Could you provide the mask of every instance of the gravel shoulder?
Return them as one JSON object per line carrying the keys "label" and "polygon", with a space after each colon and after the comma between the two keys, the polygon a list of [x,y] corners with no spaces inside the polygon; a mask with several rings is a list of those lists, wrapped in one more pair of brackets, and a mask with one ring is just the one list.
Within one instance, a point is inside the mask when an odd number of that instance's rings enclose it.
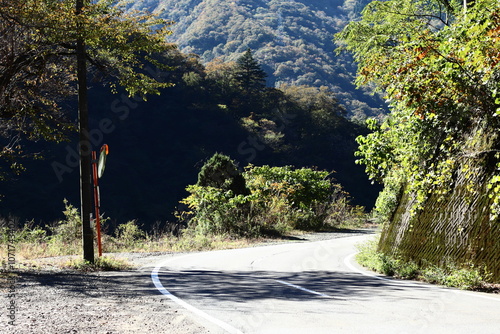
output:
{"label": "gravel shoulder", "polygon": [[[211,332],[196,322],[190,314],[163,296],[155,288],[150,278],[151,269],[161,260],[180,253],[120,253],[111,255],[117,258],[124,258],[137,268],[128,271],[87,273],[69,270],[62,270],[50,266],[50,259],[44,259],[44,269],[19,271],[15,282],[4,277],[0,279],[1,300],[0,305],[0,333],[83,333],[87,334],[141,333],[202,334]],[[330,232],[298,235],[286,240],[275,240],[253,245],[255,246],[288,242],[306,242],[326,240],[364,233],[374,233],[368,229],[343,232]],[[9,305],[15,305],[15,325],[9,324]]]}

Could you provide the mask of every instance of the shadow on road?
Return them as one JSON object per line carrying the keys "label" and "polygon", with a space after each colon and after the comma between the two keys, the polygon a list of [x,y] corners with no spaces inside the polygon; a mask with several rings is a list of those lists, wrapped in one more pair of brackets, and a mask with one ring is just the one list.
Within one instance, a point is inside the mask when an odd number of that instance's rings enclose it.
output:
{"label": "shadow on road", "polygon": [[[232,272],[210,271],[194,271],[168,272],[160,272],[160,279],[165,288],[175,295],[181,298],[206,298],[225,301],[243,302],[254,299],[265,299],[308,300],[312,298],[325,298],[276,282],[280,280],[339,299],[356,299],[360,300],[379,296],[383,298],[394,294],[393,292],[405,290],[405,288],[393,284],[354,273],[315,271],[295,273],[269,272]],[[425,286],[417,287],[411,289],[429,289]]]}
{"label": "shadow on road", "polygon": [[[201,270],[183,271],[168,271],[164,270],[159,273],[160,280],[164,287],[179,298],[198,299],[206,298],[219,301],[245,302],[251,300],[281,299],[286,300],[309,300],[315,298],[325,298],[276,282],[279,280],[327,295],[336,299],[354,299],[361,300],[375,297],[386,298],[395,292],[405,290],[404,287],[354,273],[319,271],[308,271],[296,273],[254,271],[250,272],[234,272]],[[18,282],[20,288],[36,285],[54,288],[62,294],[91,298],[105,296],[112,299],[131,298],[143,296],[158,296],[159,292],[152,283],[149,271],[123,271],[124,272],[88,273],[65,272],[61,273],[23,273]],[[413,286],[412,289],[429,289],[424,286]]]}
{"label": "shadow on road", "polygon": [[148,295],[158,295],[158,291],[154,287],[151,281],[150,273],[142,271],[124,271],[118,272],[88,273],[72,272],[71,271],[58,273],[50,272],[26,272],[20,273],[18,284],[21,292],[24,286],[29,294],[29,287],[36,285],[55,289],[61,293],[69,295],[78,295],[81,297],[101,297],[103,294],[111,298],[115,297],[120,298],[131,298]]}

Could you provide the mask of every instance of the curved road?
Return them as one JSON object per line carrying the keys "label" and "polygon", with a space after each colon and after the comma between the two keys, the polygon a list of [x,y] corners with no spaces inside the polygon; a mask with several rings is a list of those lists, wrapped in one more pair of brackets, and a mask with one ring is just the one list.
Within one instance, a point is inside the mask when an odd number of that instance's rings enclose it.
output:
{"label": "curved road", "polygon": [[412,281],[392,280],[363,270],[354,262],[355,245],[371,236],[361,235],[316,242],[283,244],[251,248],[206,252],[172,257],[158,264],[151,275],[156,288],[163,294],[191,312],[196,319],[214,333],[407,333],[500,333],[500,296],[449,289]]}

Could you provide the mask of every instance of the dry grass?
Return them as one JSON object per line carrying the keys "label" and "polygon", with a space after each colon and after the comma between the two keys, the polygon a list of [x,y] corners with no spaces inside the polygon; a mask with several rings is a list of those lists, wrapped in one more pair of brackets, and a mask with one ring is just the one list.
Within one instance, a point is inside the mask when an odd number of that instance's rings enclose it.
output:
{"label": "dry grass", "polygon": [[[24,270],[57,269],[71,268],[85,271],[104,270],[109,267],[117,270],[128,269],[132,265],[121,263],[112,257],[99,257],[103,263],[97,262],[95,266],[82,262],[82,246],[80,241],[76,241],[70,244],[53,242],[36,242],[32,243],[20,242],[15,244],[15,267]],[[146,238],[129,243],[125,243],[110,237],[104,238],[103,245],[103,251],[108,254],[119,253],[143,253],[166,252],[184,252],[244,248],[256,243],[265,242],[266,238],[254,239],[238,239],[221,236],[199,236],[186,233],[183,237],[164,236],[155,240]],[[6,244],[1,244],[0,249],[0,257],[4,271],[8,266],[7,262],[8,254]]]}
{"label": "dry grass", "polygon": [[[68,260],[74,261],[70,266],[74,267],[89,268],[88,264],[75,262],[82,257],[81,224],[78,210],[65,201],[66,210],[64,212],[66,219],[46,228],[35,226],[32,221],[22,225],[16,221],[14,225],[11,220],[0,220],[0,262],[5,272],[9,266],[8,260],[9,256],[15,256],[15,267],[24,269],[63,268],[67,267]],[[224,235],[206,235],[198,233],[193,229],[184,229],[179,236],[175,236],[170,233],[162,233],[157,229],[150,234],[141,230],[135,220],[117,226],[116,236],[113,236],[103,233],[102,237],[104,253],[129,253],[182,252],[214,250],[242,248],[257,244],[277,240],[270,237],[247,238]],[[110,265],[109,261],[101,264],[103,268]],[[302,233],[301,231],[290,231],[296,235]],[[11,225],[19,226],[12,230]],[[116,262],[116,267],[121,267]]]}

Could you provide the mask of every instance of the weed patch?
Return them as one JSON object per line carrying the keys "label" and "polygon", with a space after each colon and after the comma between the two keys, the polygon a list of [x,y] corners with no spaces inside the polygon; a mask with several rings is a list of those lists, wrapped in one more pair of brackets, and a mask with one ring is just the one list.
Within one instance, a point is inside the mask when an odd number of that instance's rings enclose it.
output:
{"label": "weed patch", "polygon": [[72,260],[65,264],[64,267],[77,270],[86,272],[103,271],[115,271],[128,270],[133,268],[133,266],[124,260],[104,256],[96,259],[94,263],[91,263],[82,259]]}
{"label": "weed patch", "polygon": [[358,263],[371,270],[390,276],[403,279],[416,279],[430,283],[469,290],[489,290],[485,288],[490,285],[491,276],[485,268],[478,268],[468,264],[460,266],[453,264],[448,264],[444,266],[438,266],[430,264],[418,265],[414,262],[405,260],[397,256],[387,255],[377,251],[377,247],[380,236],[357,246],[359,253],[355,256]]}

